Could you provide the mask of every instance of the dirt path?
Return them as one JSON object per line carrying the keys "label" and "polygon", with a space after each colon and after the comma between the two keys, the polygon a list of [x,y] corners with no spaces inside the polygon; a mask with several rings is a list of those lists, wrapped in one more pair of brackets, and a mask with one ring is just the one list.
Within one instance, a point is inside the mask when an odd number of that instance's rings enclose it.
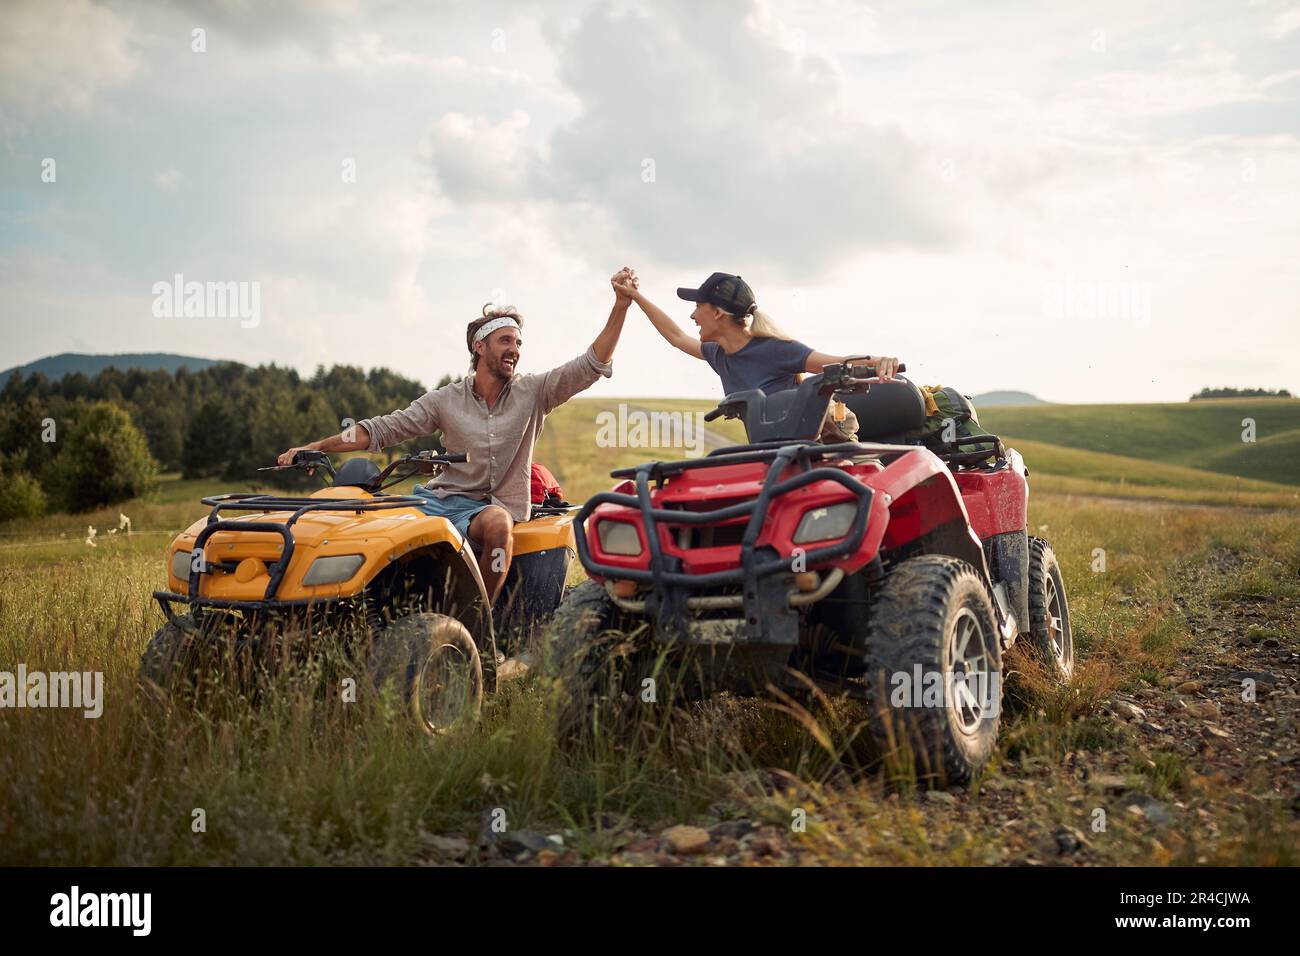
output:
{"label": "dirt path", "polygon": [[[702,425],[698,425],[706,453],[717,448],[735,444],[736,440],[716,430]],[[640,412],[648,416],[654,414],[667,414],[663,410],[644,405],[629,403],[625,406],[629,412]],[[679,412],[683,415],[694,414],[693,412]]]}
{"label": "dirt path", "polygon": [[[1182,864],[1235,862],[1256,840],[1293,855],[1300,832],[1300,647],[1291,628],[1300,613],[1300,600],[1225,595],[1222,588],[1244,559],[1224,549],[1181,571],[1174,604],[1192,636],[1167,674],[1111,697],[1078,735],[1100,734],[1101,742],[1068,750],[1058,762],[1014,753],[986,777],[978,791],[897,792],[878,779],[849,779],[815,789],[780,770],[734,775],[734,798],[715,805],[715,814],[688,827],[608,821],[610,853],[585,860],[571,848],[575,834],[521,833],[481,837],[478,847],[460,837],[434,837],[428,862],[457,863],[473,858],[490,865],[747,865],[907,863],[1046,865]],[[1033,723],[1034,715],[1023,713],[1004,721],[1003,736]],[[803,831],[786,822],[793,807],[805,809]]]}
{"label": "dirt path", "polygon": [[[1182,648],[1175,666],[1156,680],[1111,698],[1105,714],[1130,742],[1130,746],[1068,753],[1061,767],[1027,767],[1024,774],[1008,773],[978,808],[987,823],[1025,832],[1007,858],[1008,863],[1213,862],[1223,843],[1244,839],[1259,818],[1275,814],[1295,847],[1300,828],[1300,738],[1296,731],[1300,712],[1300,657],[1294,635],[1284,633],[1300,614],[1298,602],[1279,599],[1226,598],[1220,595],[1231,573],[1243,563],[1240,554],[1218,551],[1206,563],[1186,567],[1174,602],[1194,638]],[[1035,820],[1009,823],[1017,814],[1017,799],[1027,790],[1048,785],[1064,769],[1064,798],[1085,810],[1072,828],[1067,821],[1050,828]],[[1090,826],[1097,807],[1127,822],[1122,845]]]}
{"label": "dirt path", "polygon": [[1288,512],[1295,509],[1267,506],[1204,503],[1202,502],[1187,502],[1158,498],[1132,498],[1117,496],[1082,494],[1070,492],[1044,492],[1041,494],[1051,494],[1069,501],[1079,500],[1109,507],[1120,507],[1141,511],[1160,511],[1171,510],[1214,513],[1231,512],[1248,512],[1252,514],[1284,512]]}

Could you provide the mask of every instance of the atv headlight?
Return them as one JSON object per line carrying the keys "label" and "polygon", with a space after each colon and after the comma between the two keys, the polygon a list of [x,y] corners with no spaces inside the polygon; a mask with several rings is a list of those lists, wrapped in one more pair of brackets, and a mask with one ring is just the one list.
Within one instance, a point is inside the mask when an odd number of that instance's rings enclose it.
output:
{"label": "atv headlight", "polygon": [[824,507],[811,509],[802,516],[793,537],[793,542],[797,544],[841,538],[845,536],[850,528],[857,511],[857,502],[844,502]]}
{"label": "atv headlight", "polygon": [[597,531],[602,551],[608,554],[627,556],[637,556],[643,553],[639,535],[635,526],[627,522],[606,520],[597,524]]}
{"label": "atv headlight", "polygon": [[303,586],[309,586],[340,583],[348,580],[360,569],[365,559],[363,555],[342,555],[317,558],[312,564],[303,580]]}
{"label": "atv headlight", "polygon": [[191,551],[185,550],[178,550],[172,554],[170,568],[171,576],[183,582],[187,582],[189,580],[191,568]]}

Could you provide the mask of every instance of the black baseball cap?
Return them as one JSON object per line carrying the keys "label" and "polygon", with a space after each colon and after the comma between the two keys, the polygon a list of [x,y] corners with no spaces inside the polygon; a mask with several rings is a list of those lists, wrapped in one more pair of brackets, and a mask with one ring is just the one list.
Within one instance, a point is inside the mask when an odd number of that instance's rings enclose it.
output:
{"label": "black baseball cap", "polygon": [[704,281],[698,289],[686,288],[678,288],[677,295],[684,300],[711,304],[729,313],[739,316],[747,315],[756,302],[751,288],[740,276],[715,272]]}

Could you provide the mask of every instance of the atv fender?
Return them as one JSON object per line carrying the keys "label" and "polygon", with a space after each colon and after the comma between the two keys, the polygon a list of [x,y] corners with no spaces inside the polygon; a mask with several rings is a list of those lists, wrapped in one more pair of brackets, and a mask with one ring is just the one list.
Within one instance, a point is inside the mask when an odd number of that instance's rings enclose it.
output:
{"label": "atv fender", "polygon": [[1011,612],[1016,619],[1020,636],[1027,633],[1030,627],[1029,602],[1029,545],[1027,533],[1023,529],[994,535],[985,539],[984,546],[992,580],[1005,586],[1007,599]]}
{"label": "atv fender", "polygon": [[[889,523],[884,532],[881,548],[884,552],[917,550],[959,558],[974,567],[988,588],[1004,646],[1010,646],[1028,619],[1022,564],[1015,564],[1014,547],[997,551],[998,557],[1006,557],[1007,573],[1005,577],[996,574],[982,540],[973,526],[960,488],[950,469],[931,453],[906,456],[885,469],[876,485],[890,490]],[[1013,476],[1023,484],[1023,475],[1018,473]],[[1021,524],[1020,536],[1025,535]]]}
{"label": "atv fender", "polygon": [[981,541],[971,527],[963,499],[951,472],[943,462],[931,453],[918,450],[889,465],[872,484],[889,496],[889,519],[880,547],[886,551],[902,549],[914,543],[924,543],[926,552],[946,554],[965,560],[979,571],[992,587]]}
{"label": "atv fender", "polygon": [[474,637],[481,653],[487,660],[495,660],[495,636],[490,604],[475,554],[467,541],[462,539],[458,546],[451,542],[443,542],[430,546],[411,550],[394,561],[394,567],[401,573],[403,564],[428,560],[430,564],[421,569],[421,583],[426,593],[428,610],[445,614],[461,622]]}
{"label": "atv fender", "polygon": [[483,658],[490,662],[495,660],[496,642],[490,603],[473,548],[467,538],[461,536],[449,522],[442,518],[428,518],[423,521],[413,521],[406,525],[412,531],[394,541],[387,555],[389,565],[373,577],[368,589],[382,601],[388,596],[383,589],[397,579],[413,575],[423,593],[422,604],[425,610],[445,614],[461,622],[474,637]]}

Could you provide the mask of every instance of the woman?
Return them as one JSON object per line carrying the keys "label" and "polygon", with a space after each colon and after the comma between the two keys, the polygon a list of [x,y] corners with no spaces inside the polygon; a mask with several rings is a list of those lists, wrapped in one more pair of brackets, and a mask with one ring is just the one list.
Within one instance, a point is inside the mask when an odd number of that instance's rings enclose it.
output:
{"label": "woman", "polygon": [[[678,297],[697,303],[691,317],[700,330],[698,340],[682,330],[667,313],[652,303],[639,291],[636,273],[628,272],[615,282],[616,289],[637,303],[667,342],[693,357],[707,361],[721,379],[724,395],[757,387],[767,394],[796,387],[804,373],[821,372],[825,365],[842,362],[845,357],[823,353],[788,337],[757,307],[753,292],[740,276],[714,272],[698,289],[678,288]],[[841,406],[830,415],[824,436],[838,441],[853,437],[858,427],[851,413]],[[879,377],[889,381],[898,370],[897,358],[878,356],[865,359]]]}

